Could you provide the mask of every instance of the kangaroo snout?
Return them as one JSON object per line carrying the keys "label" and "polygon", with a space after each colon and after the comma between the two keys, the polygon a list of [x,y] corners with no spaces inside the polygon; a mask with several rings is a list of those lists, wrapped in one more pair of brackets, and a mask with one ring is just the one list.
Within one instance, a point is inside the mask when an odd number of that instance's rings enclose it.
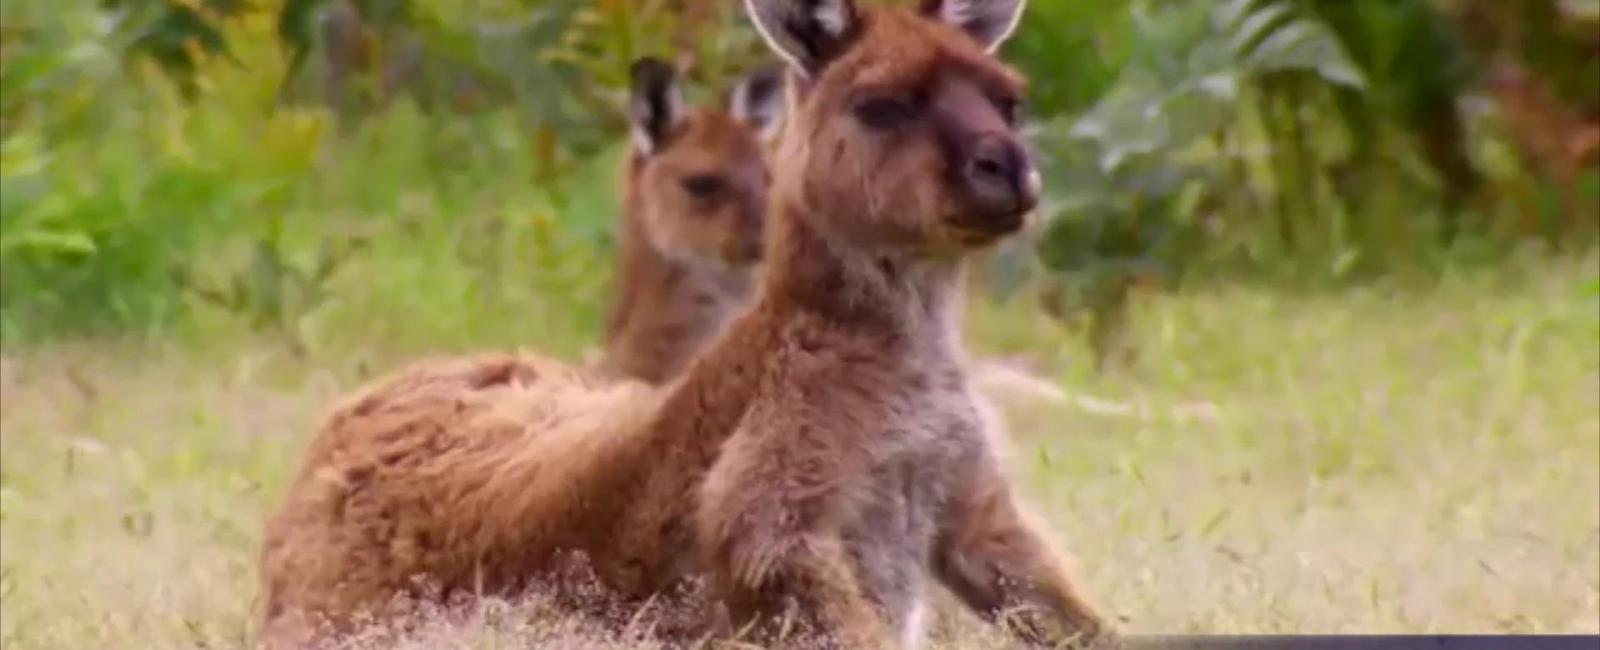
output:
{"label": "kangaroo snout", "polygon": [[1009,134],[993,133],[976,136],[959,168],[958,180],[963,214],[957,218],[960,228],[996,235],[1007,234],[1021,227],[1025,216],[1038,205],[1040,194],[1040,179],[1028,151]]}
{"label": "kangaroo snout", "polygon": [[1037,205],[1039,197],[1037,175],[1026,151],[1008,135],[991,134],[979,137],[964,165],[963,176],[970,208],[977,218],[986,221],[1019,217]]}

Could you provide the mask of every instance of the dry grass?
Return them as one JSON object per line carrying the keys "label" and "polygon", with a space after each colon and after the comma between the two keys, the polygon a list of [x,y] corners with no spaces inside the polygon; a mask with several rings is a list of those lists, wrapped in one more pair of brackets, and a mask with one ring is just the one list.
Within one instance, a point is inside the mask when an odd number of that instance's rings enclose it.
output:
{"label": "dry grass", "polygon": [[[1600,325],[1592,258],[1452,280],[1426,292],[1372,289],[1300,298],[1238,288],[1156,300],[1143,311],[1141,367],[1121,376],[1092,380],[1071,362],[1077,349],[1022,312],[982,310],[973,317],[973,336],[985,350],[1026,353],[1059,370],[1070,401],[1010,409],[1016,473],[1045,516],[1064,534],[1093,590],[1136,632],[1597,632],[1600,624]],[[264,345],[201,352],[183,347],[133,350],[105,345],[9,352],[0,370],[0,644],[7,648],[235,648],[251,638],[255,550],[263,513],[272,503],[316,414],[331,397],[359,381],[355,360],[294,361]],[[599,639],[590,626],[538,598],[516,603],[495,602],[427,622],[399,646],[410,648],[635,648],[639,638]],[[988,647],[990,632],[969,622],[939,622],[937,647]]]}

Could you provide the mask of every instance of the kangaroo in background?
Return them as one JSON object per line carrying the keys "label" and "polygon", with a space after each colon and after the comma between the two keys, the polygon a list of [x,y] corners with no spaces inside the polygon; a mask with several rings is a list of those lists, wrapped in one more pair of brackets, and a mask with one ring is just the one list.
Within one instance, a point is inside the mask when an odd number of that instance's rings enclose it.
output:
{"label": "kangaroo in background", "polygon": [[618,229],[620,270],[606,327],[606,353],[600,366],[610,373],[658,384],[676,376],[686,364],[748,300],[761,251],[762,229],[769,178],[764,144],[780,125],[783,81],[778,67],[759,69],[740,79],[727,94],[724,105],[686,110],[674,68],[662,61],[647,57],[632,65],[630,108],[632,148],[620,174],[622,203]]}
{"label": "kangaroo in background", "polygon": [[927,0],[919,9],[862,9],[849,0],[747,0],[747,10],[775,50],[789,60],[793,90],[774,168],[762,276],[755,301],[668,387],[602,382],[563,364],[526,354],[424,362],[375,383],[333,409],[315,436],[278,512],[268,521],[261,561],[263,631],[269,644],[289,648],[351,627],[397,598],[503,593],[557,572],[576,554],[586,557],[600,583],[626,598],[645,598],[702,575],[726,613],[726,629],[777,643],[806,640],[852,648],[911,647],[919,642],[926,587],[938,580],[970,608],[1028,641],[1051,645],[1113,633],[1066,572],[1065,562],[1019,503],[1003,473],[995,423],[966,377],[958,315],[965,258],[1021,228],[1038,199],[1039,178],[1017,132],[1022,81],[991,54],[1022,14],[1022,0]]}

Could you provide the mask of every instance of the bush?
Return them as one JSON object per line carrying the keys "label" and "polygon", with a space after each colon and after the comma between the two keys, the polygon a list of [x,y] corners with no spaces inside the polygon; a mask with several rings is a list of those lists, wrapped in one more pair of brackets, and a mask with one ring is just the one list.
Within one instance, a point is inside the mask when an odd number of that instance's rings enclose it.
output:
{"label": "bush", "polygon": [[[17,0],[0,8],[0,344],[93,334],[160,334],[182,326],[222,322],[280,333],[301,348],[357,331],[436,343],[484,337],[510,342],[591,331],[603,296],[614,201],[611,184],[622,133],[626,69],[633,58],[648,53],[680,59],[696,81],[694,102],[767,54],[733,2],[502,0],[468,6],[437,0],[110,0]],[[1475,57],[1449,17],[1429,0],[1230,0],[1208,3],[1162,0],[1038,0],[1005,54],[1032,79],[1034,134],[1047,174],[1046,227],[1038,238],[997,257],[997,296],[1038,281],[1059,312],[1087,312],[1117,323],[1127,287],[1199,276],[1346,282],[1403,268],[1456,263],[1467,250],[1489,260],[1529,233],[1491,226],[1539,207],[1548,190],[1476,114],[1458,110],[1472,91]],[[1566,70],[1544,56],[1540,69]]]}

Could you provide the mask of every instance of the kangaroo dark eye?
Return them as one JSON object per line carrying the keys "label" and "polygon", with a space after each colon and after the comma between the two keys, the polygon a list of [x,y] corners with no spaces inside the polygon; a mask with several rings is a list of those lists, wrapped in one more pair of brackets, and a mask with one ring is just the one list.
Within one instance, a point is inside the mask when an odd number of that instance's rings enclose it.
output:
{"label": "kangaroo dark eye", "polygon": [[722,179],[715,175],[707,174],[698,174],[684,178],[682,182],[684,188],[691,195],[700,199],[708,199],[720,193],[724,186]]}
{"label": "kangaroo dark eye", "polygon": [[1023,102],[1019,99],[1015,97],[1001,97],[994,100],[994,102],[1001,115],[1003,120],[1010,126],[1016,126],[1021,120],[1024,109]]}
{"label": "kangaroo dark eye", "polygon": [[879,96],[865,98],[855,103],[852,110],[856,118],[866,126],[873,129],[883,130],[896,127],[914,118],[917,110],[916,105],[906,99]]}

